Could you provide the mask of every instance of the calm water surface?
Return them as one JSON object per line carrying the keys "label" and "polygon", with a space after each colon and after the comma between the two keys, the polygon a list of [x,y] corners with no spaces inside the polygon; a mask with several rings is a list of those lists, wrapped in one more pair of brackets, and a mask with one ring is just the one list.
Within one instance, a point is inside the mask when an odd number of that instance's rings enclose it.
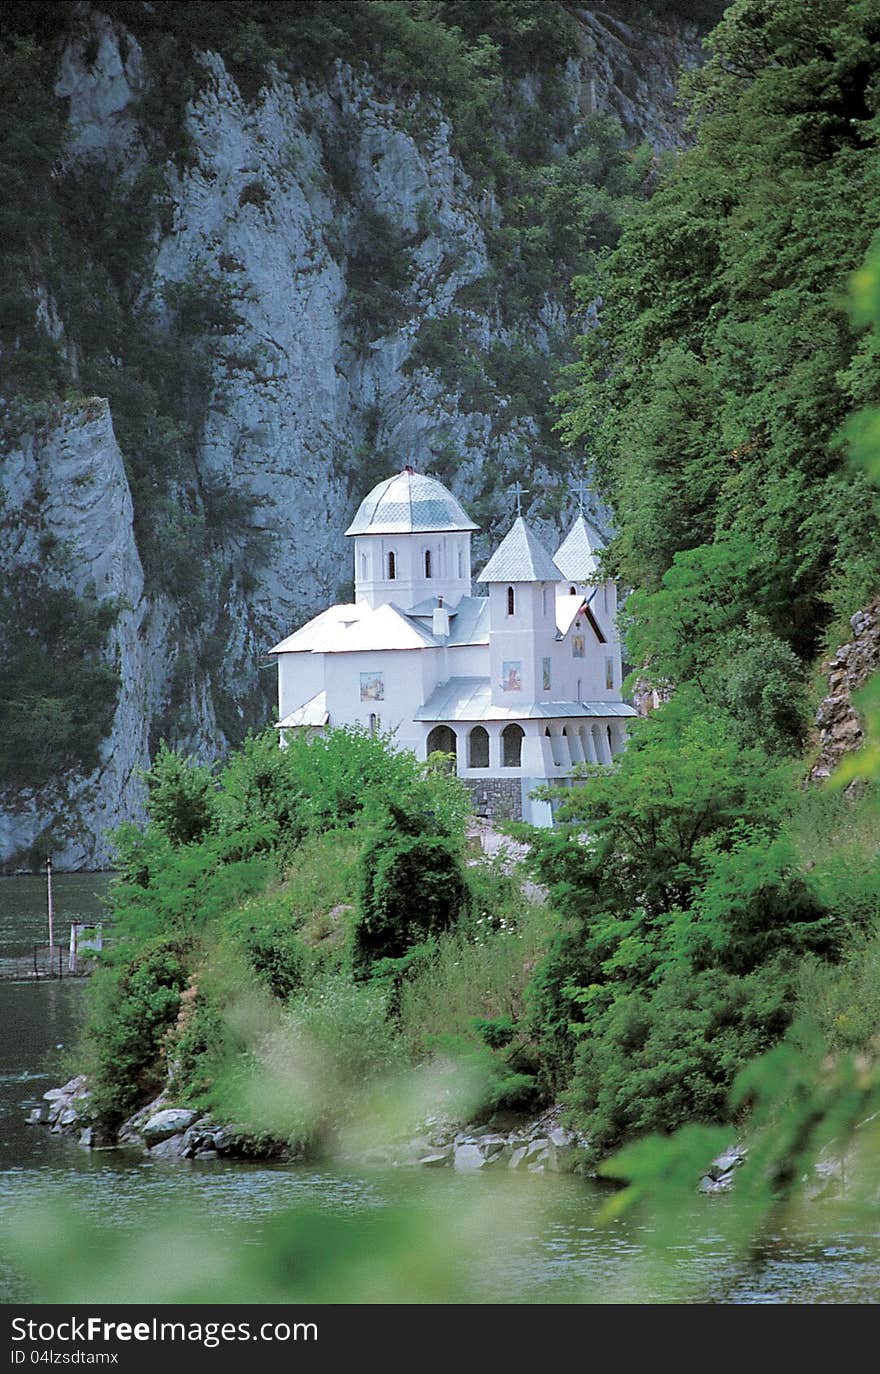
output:
{"label": "calm water surface", "polygon": [[[880,1298],[880,1244],[876,1217],[816,1203],[799,1226],[768,1237],[761,1263],[745,1264],[736,1258],[730,1237],[737,1199],[693,1197],[659,1245],[654,1221],[632,1214],[605,1225],[597,1217],[608,1193],[591,1183],[559,1176],[458,1175],[448,1170],[401,1170],[372,1173],[337,1166],[164,1164],[115,1151],[88,1153],[73,1142],[25,1124],[25,1112],[65,1076],[64,1052],[74,1037],[84,989],[81,980],[38,984],[0,982],[0,1221],[13,1216],[33,1189],[54,1199],[71,1198],[91,1217],[135,1232],[151,1207],[166,1215],[194,1206],[209,1222],[217,1244],[244,1220],[258,1222],[300,1202],[336,1218],[369,1217],[390,1208],[414,1209],[447,1228],[460,1219],[462,1236],[475,1224],[483,1237],[480,1259],[464,1248],[459,1301],[535,1303],[572,1302],[874,1303]],[[45,937],[45,883],[39,878],[0,878],[0,959],[25,952]],[[101,918],[102,875],[60,875],[55,882],[60,931],[71,917]],[[23,1282],[0,1253],[0,1302],[29,1297]]]}

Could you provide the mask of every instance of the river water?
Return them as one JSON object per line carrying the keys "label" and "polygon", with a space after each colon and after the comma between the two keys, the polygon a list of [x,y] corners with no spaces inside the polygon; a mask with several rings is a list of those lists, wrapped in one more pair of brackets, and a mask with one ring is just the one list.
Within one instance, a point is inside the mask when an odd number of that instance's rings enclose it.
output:
{"label": "river water", "polygon": [[[569,1177],[401,1169],[376,1173],[338,1165],[316,1167],[215,1162],[166,1164],[117,1151],[86,1152],[75,1143],[24,1123],[26,1110],[66,1076],[64,1056],[75,1034],[85,988],[81,979],[38,984],[0,982],[0,1232],[30,1216],[31,1198],[48,1199],[50,1217],[72,1204],[75,1214],[122,1236],[122,1249],[103,1265],[92,1256],[92,1300],[174,1300],[161,1284],[161,1265],[141,1265],[145,1230],[171,1218],[198,1217],[212,1254],[244,1254],[254,1267],[273,1217],[290,1208],[306,1209],[326,1276],[325,1288],[301,1284],[291,1295],[338,1301],[405,1301],[411,1290],[420,1301],[531,1303],[707,1302],[734,1303],[875,1303],[880,1297],[880,1248],[876,1212],[818,1202],[764,1237],[760,1259],[745,1260],[737,1249],[736,1196],[692,1197],[671,1219],[636,1210],[608,1222],[599,1217],[610,1193],[599,1185]],[[39,878],[0,878],[0,959],[24,953],[45,937],[45,886]],[[100,918],[105,877],[61,874],[55,881],[60,931],[71,917]],[[0,1248],[0,1302],[35,1301],[47,1292]],[[381,1245],[365,1268],[354,1259],[373,1223],[387,1228],[402,1217],[384,1260]],[[59,1273],[48,1277],[50,1298],[81,1302],[85,1294]],[[236,1275],[227,1268],[217,1278],[219,1301],[234,1301]],[[344,1259],[322,1252],[321,1217]],[[45,1219],[47,1255],[64,1254]]]}

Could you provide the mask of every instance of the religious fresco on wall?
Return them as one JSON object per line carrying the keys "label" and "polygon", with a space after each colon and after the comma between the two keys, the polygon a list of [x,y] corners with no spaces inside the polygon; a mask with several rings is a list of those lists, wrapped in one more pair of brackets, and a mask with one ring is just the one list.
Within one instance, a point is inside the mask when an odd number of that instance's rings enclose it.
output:
{"label": "religious fresco on wall", "polygon": [[574,634],[572,637],[572,658],[585,658],[585,643],[584,636],[580,634]]}
{"label": "religious fresco on wall", "polygon": [[551,659],[545,656],[542,660],[542,690],[551,690]]}
{"label": "religious fresco on wall", "polygon": [[384,674],[380,672],[361,672],[360,677],[360,700],[364,702],[384,700]]}
{"label": "religious fresco on wall", "polygon": [[522,690],[522,661],[502,661],[501,687],[503,691],[518,692]]}

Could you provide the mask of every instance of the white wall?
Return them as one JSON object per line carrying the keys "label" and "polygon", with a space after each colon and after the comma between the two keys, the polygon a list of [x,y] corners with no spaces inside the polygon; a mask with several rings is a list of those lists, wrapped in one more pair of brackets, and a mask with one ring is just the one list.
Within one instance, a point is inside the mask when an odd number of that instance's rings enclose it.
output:
{"label": "white wall", "polygon": [[[514,614],[508,614],[508,584],[494,584],[489,585],[490,621],[489,669],[493,704],[515,708],[551,698],[552,693],[543,689],[542,659],[546,656],[552,657],[556,633],[555,610],[555,583],[512,583],[514,598]],[[512,688],[510,674],[503,665],[517,663],[521,665],[519,690]]]}
{"label": "white wall", "polygon": [[307,652],[278,654],[278,676],[279,720],[303,705],[324,689],[324,656]]}
{"label": "white wall", "polygon": [[[397,744],[419,751],[423,728],[412,721],[412,714],[433,688],[439,651],[400,650],[379,652],[371,651],[324,654],[328,705],[331,726],[359,724],[369,729],[371,714],[376,715],[381,732],[396,731]],[[382,674],[382,699],[361,700],[361,673],[369,676]]]}
{"label": "white wall", "polygon": [[[406,610],[429,597],[443,596],[446,601],[454,604],[462,595],[471,595],[471,535],[467,530],[458,532],[388,535],[360,535],[354,537],[355,600],[365,600],[373,607],[392,601]],[[395,554],[395,579],[388,578],[388,554]],[[425,576],[425,552],[431,553],[431,578]]]}

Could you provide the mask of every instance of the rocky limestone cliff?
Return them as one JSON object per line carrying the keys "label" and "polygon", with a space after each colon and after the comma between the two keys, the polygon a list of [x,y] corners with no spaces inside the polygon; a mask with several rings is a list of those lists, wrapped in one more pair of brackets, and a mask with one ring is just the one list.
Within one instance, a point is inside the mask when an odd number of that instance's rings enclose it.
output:
{"label": "rocky limestone cliff", "polygon": [[56,778],[40,792],[0,790],[0,856],[8,858],[29,850],[46,829],[52,830],[58,867],[106,866],[111,858],[104,829],[141,813],[143,787],[137,771],[148,764],[148,728],[152,705],[150,659],[163,645],[162,615],[144,599],[142,567],[134,539],[131,497],[106,400],[96,399],[81,407],[69,407],[54,425],[47,425],[6,455],[0,475],[0,504],[6,517],[0,524],[0,579],[12,568],[46,564],[46,547],[60,547],[65,555],[63,580],[78,596],[91,592],[100,599],[122,598],[122,609],[109,638],[108,653],[121,678],[111,736],[104,744],[100,766],[87,778]]}
{"label": "rocky limestone cliff", "polygon": [[[123,677],[114,723],[98,772],[34,795],[2,795],[0,864],[31,847],[45,829],[66,834],[61,867],[100,866],[110,859],[104,828],[138,813],[142,792],[138,774],[160,734],[206,759],[218,755],[229,736],[270,717],[275,678],[264,655],[274,642],[347,588],[351,575],[343,530],[363,492],[405,460],[438,473],[484,523],[507,519],[503,490],[524,474],[535,492],[550,490],[559,479],[531,457],[540,422],[504,397],[476,404],[413,351],[423,322],[457,308],[477,352],[525,338],[536,353],[564,352],[571,325],[561,301],[551,296],[514,331],[496,304],[467,304],[467,289],[490,276],[489,234],[502,213],[493,196],[475,185],[454,150],[453,131],[443,115],[426,120],[418,96],[394,97],[368,74],[337,61],[324,79],[292,82],[278,75],[256,99],[245,101],[217,54],[203,53],[201,87],[185,111],[192,159],[167,168],[172,202],[139,304],[161,325],[176,329],[167,289],[203,276],[226,284],[235,319],[212,340],[212,387],[201,429],[194,471],[178,494],[195,509],[213,485],[245,498],[261,555],[236,532],[219,531],[205,560],[211,599],[200,624],[187,623],[172,600],[145,589],[124,468],[105,401],[70,409],[54,428],[23,436],[3,467],[10,507],[47,489],[42,519],[61,543],[77,551],[75,587],[93,578],[101,594],[122,596],[127,604],[108,645]],[[653,20],[646,32],[620,19],[612,6],[581,7],[582,56],[568,63],[563,83],[572,123],[593,109],[617,114],[631,135],[668,147],[681,137],[672,101],[676,69],[697,59],[699,34],[677,18]],[[149,158],[138,106],[149,86],[148,66],[136,39],[99,10],[84,8],[83,26],[60,53],[56,91],[68,107],[67,160],[110,168],[121,185],[131,185]],[[356,275],[366,268],[372,296],[388,276],[391,311],[366,319]],[[55,336],[77,355],[51,300],[46,301]],[[7,566],[22,554],[11,536],[1,551]],[[528,104],[530,84],[525,78],[518,93]]]}

